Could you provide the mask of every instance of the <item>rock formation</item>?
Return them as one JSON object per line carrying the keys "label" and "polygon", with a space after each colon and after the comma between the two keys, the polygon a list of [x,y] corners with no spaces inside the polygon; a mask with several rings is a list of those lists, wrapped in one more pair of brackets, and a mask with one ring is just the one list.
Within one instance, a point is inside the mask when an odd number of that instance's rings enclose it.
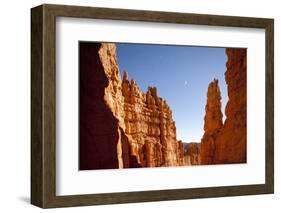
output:
{"label": "rock formation", "polygon": [[125,115],[124,119],[125,123],[125,132],[129,139],[129,143],[133,154],[141,165],[147,167],[172,166],[177,166],[182,165],[183,159],[183,148],[180,142],[177,141],[176,136],[176,128],[175,123],[172,118],[172,113],[165,100],[164,100],[158,96],[156,87],[149,87],[145,95],[137,86],[136,81],[132,80],[129,81],[127,72],[124,72],[122,83],[122,91],[124,98],[124,107]]}
{"label": "rock formation", "polygon": [[79,169],[83,170],[98,169],[128,168],[174,166],[229,163],[239,163],[246,162],[246,49],[226,49],[228,59],[225,77],[228,88],[229,100],[225,109],[226,119],[223,124],[221,108],[221,98],[218,80],[214,79],[208,87],[204,132],[201,143],[183,143],[176,138],[176,126],[172,116],[172,112],[166,101],[158,95],[157,87],[149,87],[145,93],[139,89],[135,80],[129,78],[128,73],[125,71],[121,80],[119,67],[117,63],[116,48],[115,44],[109,43],[95,43],[81,42],[79,46],[79,82],[79,138],[80,142],[79,149]]}
{"label": "rock formation", "polygon": [[209,85],[207,95],[207,103],[205,109],[206,114],[205,115],[204,122],[205,120],[204,127],[204,132],[205,130],[203,137],[201,141],[201,163],[204,164],[212,164],[213,162],[214,154],[216,147],[216,142],[215,140],[217,136],[220,132],[223,124],[222,123],[222,118],[223,116],[221,110],[221,95],[220,90],[217,79],[214,79]]}
{"label": "rock formation", "polygon": [[222,117],[219,112],[220,102],[220,98],[217,91],[218,86],[214,86],[215,82],[211,83],[208,89],[205,122],[204,128],[205,132],[201,142],[201,164],[242,163],[246,163],[246,87],[246,49],[238,48],[227,48],[226,52],[228,59],[226,64],[227,70],[225,74],[225,78],[227,85],[229,99],[225,111],[226,119],[223,126],[221,120]]}
{"label": "rock formation", "polygon": [[200,165],[200,149],[201,143],[198,143],[193,142],[189,143],[183,143],[184,149],[184,165],[188,166],[193,165]]}
{"label": "rock formation", "polygon": [[108,43],[82,43],[80,45],[80,140],[84,143],[80,143],[80,170],[91,169],[124,168],[172,166],[178,166],[183,165],[183,144],[176,139],[176,127],[172,117],[172,112],[165,100],[158,96],[156,87],[149,87],[145,94],[138,88],[135,80],[129,80],[127,72],[124,72],[123,79],[121,80],[119,68],[117,63],[116,52],[116,45]]}

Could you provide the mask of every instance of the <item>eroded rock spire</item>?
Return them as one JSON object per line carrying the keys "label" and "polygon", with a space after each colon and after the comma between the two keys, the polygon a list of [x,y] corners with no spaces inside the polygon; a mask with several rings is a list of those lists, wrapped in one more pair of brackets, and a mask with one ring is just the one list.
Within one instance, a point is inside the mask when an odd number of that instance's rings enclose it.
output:
{"label": "eroded rock spire", "polygon": [[246,72],[246,49],[242,48],[227,48],[226,52],[228,59],[226,64],[227,70],[225,73],[225,78],[227,86],[228,96],[229,99],[226,106],[225,111],[226,119],[223,126],[221,120],[221,114],[219,111],[220,106],[219,95],[216,91],[217,89],[216,82],[212,82],[209,86],[204,129],[205,131],[204,135],[201,141],[201,164],[216,164],[239,163],[246,163],[247,153],[246,155],[247,125],[247,116],[246,109],[247,104],[246,89],[247,85]]}
{"label": "eroded rock spire", "polygon": [[215,142],[214,137],[218,132],[221,128],[223,124],[222,122],[222,118],[223,116],[221,110],[221,94],[219,86],[218,81],[219,80],[215,79],[209,84],[208,88],[207,97],[207,101],[205,109],[204,128],[204,132],[205,130],[203,137],[201,141],[201,163],[204,164],[208,164],[213,162],[213,157],[216,146]]}

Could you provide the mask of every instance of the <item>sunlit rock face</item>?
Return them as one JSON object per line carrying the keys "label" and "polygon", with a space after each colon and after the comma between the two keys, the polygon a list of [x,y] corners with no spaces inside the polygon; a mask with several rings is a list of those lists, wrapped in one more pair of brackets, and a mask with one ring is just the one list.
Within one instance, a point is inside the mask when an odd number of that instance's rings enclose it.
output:
{"label": "sunlit rock face", "polygon": [[183,165],[183,144],[176,139],[176,127],[172,117],[172,112],[165,100],[158,96],[156,87],[148,87],[145,94],[139,89],[135,80],[130,80],[126,71],[121,79],[119,68],[117,63],[116,48],[115,44],[105,43],[95,43],[84,45],[81,43],[80,48],[80,69],[80,140],[84,142],[80,144],[80,169],[121,168],[153,167],[170,166],[179,166]]}
{"label": "sunlit rock face", "polygon": [[136,157],[138,162],[143,166],[148,167],[171,166],[179,166],[183,164],[183,148],[181,143],[176,140],[176,127],[172,117],[172,112],[165,100],[158,96],[156,87],[148,87],[147,91],[145,94],[137,87],[137,83],[133,80],[129,80],[127,72],[124,72],[122,83],[122,90],[124,98],[125,124],[125,132],[129,139],[129,143],[131,147],[132,153]]}
{"label": "sunlit rock face", "polygon": [[207,95],[207,101],[205,109],[204,128],[204,133],[203,137],[201,141],[201,157],[200,155],[201,160],[200,160],[202,164],[212,164],[214,161],[214,155],[216,147],[216,138],[217,136],[220,132],[223,125],[222,120],[223,114],[222,116],[221,107],[221,96],[220,89],[218,84],[218,80],[214,79],[209,85]]}
{"label": "sunlit rock face", "polygon": [[227,48],[226,52],[228,59],[226,65],[227,69],[225,73],[225,78],[227,85],[229,99],[227,103],[225,111],[226,119],[222,126],[222,117],[220,111],[220,95],[218,83],[214,81],[209,85],[207,98],[205,122],[204,128],[205,132],[201,141],[201,164],[210,164],[233,163],[246,163],[246,157],[246,101],[246,49],[234,48]]}

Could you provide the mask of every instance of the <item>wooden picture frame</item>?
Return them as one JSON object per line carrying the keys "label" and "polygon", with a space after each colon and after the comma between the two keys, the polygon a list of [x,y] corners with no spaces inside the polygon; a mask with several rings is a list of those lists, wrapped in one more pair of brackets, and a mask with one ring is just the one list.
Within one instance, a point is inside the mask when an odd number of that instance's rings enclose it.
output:
{"label": "wooden picture frame", "polygon": [[[176,13],[133,10],[101,8],[44,4],[31,9],[31,126],[31,203],[42,208],[92,205],[139,202],[173,200],[197,198],[261,194],[274,193],[274,20],[272,19],[241,17]],[[265,53],[266,69],[266,114],[265,118],[266,134],[265,141],[266,145],[265,151],[266,153],[265,184],[200,188],[163,190],[153,191],[140,191],[116,193],[112,193],[59,196],[56,195],[56,104],[56,54],[56,17],[88,18],[118,20],[151,22],[218,26],[241,27],[265,29],[266,41]]]}

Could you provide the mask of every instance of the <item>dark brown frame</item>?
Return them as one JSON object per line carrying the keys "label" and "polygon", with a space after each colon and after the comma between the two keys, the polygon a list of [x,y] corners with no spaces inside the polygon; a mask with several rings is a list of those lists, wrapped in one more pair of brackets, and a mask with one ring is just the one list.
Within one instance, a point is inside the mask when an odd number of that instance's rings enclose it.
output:
{"label": "dark brown frame", "polygon": [[[241,17],[176,13],[119,9],[99,8],[74,6],[54,5],[46,5],[46,4],[31,9],[31,119],[31,203],[43,208],[107,204],[171,200],[212,197],[246,195],[274,193],[274,20],[272,19]],[[266,170],[265,184],[236,186],[228,186],[188,189],[178,189],[151,191],[113,193],[83,195],[56,196],[56,97],[56,68],[55,70],[56,59],[55,55],[56,49],[56,43],[55,39],[56,31],[56,17],[60,16],[69,17],[120,20],[183,24],[238,27],[257,28],[265,29],[266,39],[266,69],[265,73],[266,77],[266,135],[265,139],[266,145]]]}

